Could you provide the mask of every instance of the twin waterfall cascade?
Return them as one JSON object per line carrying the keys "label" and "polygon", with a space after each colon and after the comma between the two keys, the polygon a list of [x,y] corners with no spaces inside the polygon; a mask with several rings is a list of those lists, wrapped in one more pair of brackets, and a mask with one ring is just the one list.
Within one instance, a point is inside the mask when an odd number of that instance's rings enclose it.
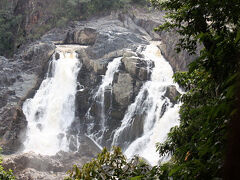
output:
{"label": "twin waterfall cascade", "polygon": [[78,73],[81,67],[80,63],[75,52],[59,50],[56,52],[60,55],[59,59],[56,59],[56,54],[53,55],[53,58],[49,64],[48,72],[46,79],[44,79],[35,95],[32,99],[27,99],[23,105],[23,111],[25,115],[28,122],[27,137],[26,141],[24,143],[25,148],[25,152],[33,151],[34,152],[45,155],[54,155],[61,150],[65,151],[69,151],[69,143],[66,136],[66,132],[72,123],[74,119],[75,113],[75,97],[77,90],[77,79]]}
{"label": "twin waterfall cascade", "polygon": [[[116,145],[122,147],[125,155],[129,158],[137,154],[149,161],[152,165],[156,165],[160,159],[159,155],[156,151],[156,142],[164,142],[170,129],[179,124],[178,119],[179,104],[172,104],[169,98],[165,96],[168,86],[175,86],[180,91],[177,84],[172,81],[173,72],[171,67],[161,54],[159,49],[155,43],[151,41],[151,44],[146,46],[145,50],[141,53],[145,62],[148,65],[147,70],[151,78],[144,83],[133,101],[129,105],[121,122],[119,121],[119,128],[112,129],[111,140],[111,146]],[[70,151],[69,144],[68,131],[75,119],[75,97],[77,92],[77,88],[80,84],[77,81],[79,72],[82,65],[77,57],[77,53],[69,45],[61,48],[58,48],[50,63],[46,77],[43,81],[34,97],[25,101],[23,105],[23,111],[28,122],[27,137],[24,143],[25,152],[33,151],[40,154],[47,155],[54,155],[61,150],[64,151]],[[92,95],[93,101],[98,104],[99,111],[98,130],[94,125],[94,121],[88,123],[86,127],[86,135],[100,145],[102,145],[104,133],[107,131],[106,126],[107,119],[105,103],[105,93],[110,91],[110,96],[113,96],[112,91],[115,73],[117,73],[122,63],[122,57],[118,57],[108,63],[106,72],[102,79],[101,83]],[[136,116],[141,116],[143,125],[143,133],[132,142],[125,141],[123,137],[127,135],[124,133],[136,124]],[[90,117],[91,105],[85,115]],[[162,157],[161,160],[166,160],[168,157]],[[57,55],[60,55],[57,60]]]}

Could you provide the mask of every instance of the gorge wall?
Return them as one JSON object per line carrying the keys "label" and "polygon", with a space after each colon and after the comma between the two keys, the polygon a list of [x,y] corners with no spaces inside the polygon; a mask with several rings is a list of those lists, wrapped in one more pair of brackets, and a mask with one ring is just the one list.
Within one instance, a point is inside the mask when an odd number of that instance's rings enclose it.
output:
{"label": "gorge wall", "polygon": [[[63,29],[54,29],[45,34],[40,40],[21,49],[12,59],[0,58],[0,66],[1,70],[0,83],[1,87],[0,92],[0,145],[3,149],[3,153],[8,155],[4,163],[6,167],[16,169],[16,173],[19,179],[39,177],[44,177],[52,179],[55,174],[56,179],[64,176],[64,172],[74,163],[81,165],[88,160],[96,155],[100,150],[96,143],[109,148],[112,144],[114,136],[115,130],[121,126],[121,121],[124,117],[129,105],[133,103],[140,91],[144,83],[150,80],[151,75],[151,71],[155,66],[155,64],[147,61],[143,52],[152,40],[157,41],[162,53],[172,66],[175,71],[182,70],[186,70],[186,65],[193,59],[183,52],[179,55],[175,53],[174,48],[178,38],[174,33],[168,33],[164,32],[159,35],[151,30],[163,21],[163,13],[159,12],[142,12],[136,9],[127,13],[117,12],[105,17],[97,18],[84,22],[75,22]],[[67,133],[68,134],[70,153],[60,152],[54,156],[48,156],[40,157],[35,154],[28,154],[21,153],[17,155],[9,155],[17,152],[21,152],[24,148],[23,143],[26,139],[27,121],[22,109],[23,102],[29,98],[33,98],[48,70],[48,63],[55,52],[55,59],[59,58],[56,52],[56,44],[75,44],[78,58],[82,65],[77,78],[78,84],[75,103],[76,103],[75,119]],[[143,115],[136,115],[132,118],[133,122],[130,128],[130,133],[123,137],[120,143],[124,149],[132,142],[143,135]],[[169,85],[164,90],[162,96],[166,97],[167,104],[164,105],[159,112],[164,113],[167,106],[173,106],[176,104],[175,97],[179,94],[174,85]],[[120,57],[118,67],[108,74],[113,77],[106,86],[102,86],[106,74],[111,69],[110,62],[113,62]],[[25,167],[19,167],[18,164],[26,164]],[[51,167],[52,174],[49,174],[48,167]],[[102,122],[102,114],[107,121]],[[98,92],[101,86],[105,91]],[[104,129],[101,127],[104,123]]]}

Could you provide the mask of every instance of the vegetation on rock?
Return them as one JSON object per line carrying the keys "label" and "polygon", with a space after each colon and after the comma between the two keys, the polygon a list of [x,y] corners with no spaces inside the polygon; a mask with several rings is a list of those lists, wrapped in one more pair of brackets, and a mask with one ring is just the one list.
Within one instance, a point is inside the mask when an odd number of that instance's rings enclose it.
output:
{"label": "vegetation on rock", "polygon": [[[15,180],[15,178],[12,172],[12,170],[7,170],[9,171],[3,170],[5,169],[1,166],[2,162],[2,157],[0,157],[0,179],[3,180]],[[1,148],[0,150],[1,152]]]}
{"label": "vegetation on rock", "polygon": [[[3,1],[1,5],[0,3],[0,55],[11,56],[13,53],[16,47],[22,40],[20,37],[21,37],[22,33],[22,29],[20,28],[22,16],[14,16],[10,9],[8,8],[7,4],[3,5]],[[20,38],[16,38],[17,37],[18,37]]]}
{"label": "vegetation on rock", "polygon": [[113,147],[113,151],[109,152],[105,147],[102,152],[102,153],[99,154],[97,158],[92,160],[91,162],[87,163],[80,169],[76,166],[72,167],[74,168],[67,173],[69,173],[69,177],[64,180],[78,180],[82,179],[87,180],[96,179],[101,180],[110,179],[114,180],[115,179],[128,179],[132,180],[149,179],[153,179],[157,178],[157,168],[152,168],[143,160],[136,156],[131,161],[127,161],[120,148],[118,147]]}

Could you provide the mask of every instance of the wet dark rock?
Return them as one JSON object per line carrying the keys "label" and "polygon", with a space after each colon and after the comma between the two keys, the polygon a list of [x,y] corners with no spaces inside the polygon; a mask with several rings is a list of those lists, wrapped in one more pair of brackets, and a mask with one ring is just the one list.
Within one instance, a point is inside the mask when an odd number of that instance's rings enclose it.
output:
{"label": "wet dark rock", "polygon": [[0,134],[1,138],[0,145],[3,149],[3,153],[8,154],[18,151],[22,144],[22,140],[23,140],[27,123],[23,114],[21,107],[13,106],[6,106],[3,108],[1,108],[0,113],[0,119],[1,117],[0,125],[1,129],[0,130]]}
{"label": "wet dark rock", "polygon": [[67,36],[64,43],[67,44],[72,44],[89,45],[93,45],[95,43],[97,35],[96,29],[89,28],[86,28],[78,30],[72,32],[68,32]]}
{"label": "wet dark rock", "polygon": [[176,98],[181,94],[177,91],[176,86],[172,85],[173,86],[168,86],[166,91],[165,96],[168,97],[171,103],[176,104],[177,103],[177,99]]}
{"label": "wet dark rock", "polygon": [[96,157],[97,154],[101,152],[101,149],[96,145],[94,141],[93,141],[88,137],[83,135],[79,137],[79,144],[80,144],[78,148],[78,152],[82,155],[80,156],[92,157]]}
{"label": "wet dark rock", "polygon": [[139,137],[141,137],[143,134],[143,130],[144,120],[145,116],[142,114],[137,114],[136,116],[132,118],[131,126],[128,127],[124,129],[122,133],[121,133],[119,137],[116,145],[121,146],[123,149],[124,151],[128,146],[128,145]]}
{"label": "wet dark rock", "polygon": [[57,61],[60,57],[60,54],[59,53],[55,53],[55,58]]}

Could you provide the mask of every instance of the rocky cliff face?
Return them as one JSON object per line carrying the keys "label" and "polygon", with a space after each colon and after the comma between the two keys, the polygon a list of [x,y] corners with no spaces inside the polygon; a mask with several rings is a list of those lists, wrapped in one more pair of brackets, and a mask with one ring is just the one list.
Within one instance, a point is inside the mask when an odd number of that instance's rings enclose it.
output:
{"label": "rocky cliff face", "polygon": [[34,30],[43,26],[48,23],[52,19],[53,15],[51,12],[51,5],[57,3],[50,0],[15,0],[14,5],[14,13],[17,17],[17,15],[21,15],[22,17],[22,27],[26,34],[32,33]]}
{"label": "rocky cliff face", "polygon": [[[25,135],[27,124],[26,120],[22,111],[22,104],[26,98],[32,97],[42,81],[47,70],[49,61],[56,48],[55,44],[59,43],[66,44],[75,44],[82,45],[77,50],[82,66],[78,76],[79,90],[76,96],[76,118],[69,131],[69,135],[74,135],[81,134],[81,138],[86,134],[96,134],[101,130],[100,123],[100,105],[93,95],[95,94],[102,81],[102,77],[106,73],[108,63],[113,61],[115,57],[122,57],[119,69],[114,75],[112,87],[105,91],[104,98],[105,114],[107,118],[106,124],[106,128],[102,133],[101,145],[110,147],[114,128],[119,126],[129,104],[133,102],[143,83],[149,79],[150,75],[148,71],[153,65],[146,64],[141,53],[141,49],[145,47],[152,40],[162,40],[161,49],[163,53],[175,70],[186,70],[186,64],[192,60],[186,54],[178,55],[174,53],[173,46],[177,39],[173,34],[167,33],[157,34],[151,30],[162,21],[163,13],[154,14],[150,13],[141,13],[138,11],[133,11],[128,14],[118,13],[114,13],[109,16],[92,20],[87,22],[76,22],[64,29],[54,29],[43,36],[40,41],[27,46],[15,55],[13,59],[0,58],[0,119],[0,146],[3,146],[3,154],[11,154],[21,150]],[[76,156],[83,157],[82,163],[94,156],[100,151],[95,144],[89,139],[82,140],[81,146],[77,148],[73,138],[71,144],[70,150],[74,151],[80,148],[76,155],[69,156],[60,163],[61,159],[55,157],[39,157],[35,155],[28,156],[27,154],[11,157],[6,161],[5,166],[17,169],[17,175],[21,180],[27,177],[35,179],[33,174],[39,177],[44,177],[48,172],[37,164],[28,163],[23,167],[17,167],[19,163],[36,159],[37,162],[41,162],[45,158],[45,162],[46,166],[53,167],[53,172],[62,177],[65,170],[60,164],[70,160],[72,163]],[[131,131],[135,133],[126,134],[125,139],[133,141],[142,134],[142,121],[141,117],[136,116],[134,120],[135,124]],[[178,93],[174,87],[169,87],[166,93],[172,103],[176,103],[174,98]],[[94,149],[89,155],[82,149]],[[73,164],[69,163],[68,168]],[[58,164],[56,167],[51,164]],[[92,124],[91,128],[88,127]]]}
{"label": "rocky cliff face", "polygon": [[[160,25],[164,22],[164,17],[165,13],[164,12],[154,11],[149,12],[148,10],[140,9],[142,10],[137,9],[133,9],[127,14],[128,15],[119,13],[119,19],[123,21],[125,26],[130,27],[131,29],[135,29],[135,31],[140,31],[136,27],[140,27],[144,29],[150,36],[153,40],[158,40],[162,42],[159,46],[164,57],[168,60],[172,67],[174,71],[174,72],[179,71],[185,71],[188,69],[187,67],[189,63],[193,61],[196,57],[195,55],[190,56],[186,51],[181,51],[180,53],[176,53],[176,52],[175,48],[178,43],[180,37],[179,37],[175,31],[167,32],[164,31],[160,33],[158,31],[157,33],[153,31],[154,28],[159,26]],[[138,25],[134,28],[134,27],[130,25],[133,24]]]}

